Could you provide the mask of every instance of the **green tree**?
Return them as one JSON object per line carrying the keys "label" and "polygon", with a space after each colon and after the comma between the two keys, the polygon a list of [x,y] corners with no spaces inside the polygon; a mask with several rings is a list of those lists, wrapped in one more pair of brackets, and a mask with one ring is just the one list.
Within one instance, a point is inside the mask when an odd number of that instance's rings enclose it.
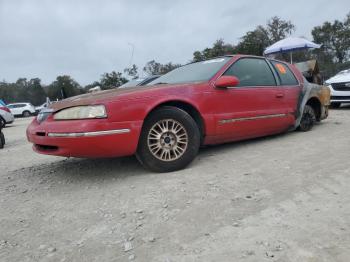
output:
{"label": "green tree", "polygon": [[270,45],[274,43],[291,35],[295,28],[291,21],[286,21],[276,16],[269,19],[266,26],[259,25],[253,30],[248,32],[243,36],[241,38],[238,44],[235,47],[233,44],[225,43],[223,39],[220,39],[215,42],[212,47],[203,49],[202,51],[195,51],[193,54],[193,60],[194,62],[212,58],[229,54],[239,53],[242,54],[258,55],[259,56],[263,55],[264,50]]}
{"label": "green tree", "polygon": [[74,79],[67,75],[62,75],[64,76],[58,76],[55,81],[50,84],[47,89],[48,91],[48,97],[52,100],[58,100],[77,95],[84,93],[84,91],[80,86]]}
{"label": "green tree", "polygon": [[100,83],[101,89],[105,90],[106,89],[110,89],[118,87],[127,82],[129,81],[124,77],[123,77],[122,73],[113,71],[110,73],[105,73],[101,76]]}
{"label": "green tree", "polygon": [[35,105],[39,105],[45,101],[46,95],[45,91],[41,85],[41,79],[37,78],[30,79],[28,82],[26,78],[20,78],[14,83],[0,82],[0,96],[4,101],[8,103],[21,102],[29,102]]}
{"label": "green tree", "polygon": [[137,79],[139,77],[138,74],[138,68],[134,63],[130,68],[126,68],[124,69],[124,73],[125,73],[130,77],[133,79]]}
{"label": "green tree", "polygon": [[336,20],[332,23],[327,21],[323,25],[314,27],[312,31],[313,40],[317,43],[322,44],[321,48],[319,51],[327,54],[334,58],[335,61],[342,63],[349,59],[350,53],[350,12],[346,18],[343,22]]}
{"label": "green tree", "polygon": [[34,79],[30,79],[27,83],[27,93],[28,97],[27,101],[29,101],[34,105],[39,105],[45,102],[46,98],[46,94],[41,84],[41,80],[38,78],[32,78]]}
{"label": "green tree", "polygon": [[231,45],[232,44],[225,43],[223,39],[218,39],[213,45],[211,48],[205,48],[204,50],[200,51],[195,51],[193,54],[193,61],[196,62],[201,61],[212,58],[231,54],[235,53],[235,46]]}
{"label": "green tree", "polygon": [[2,81],[1,83],[0,81],[0,98],[4,100],[6,104],[7,103],[11,103],[16,102],[16,98],[18,95],[18,90],[19,92],[18,86],[14,83],[7,83],[6,81]]}
{"label": "green tree", "polygon": [[143,71],[149,75],[160,75],[165,74],[171,71],[176,68],[181,66],[181,64],[174,64],[171,62],[164,64],[159,63],[154,60],[150,60],[152,61],[147,62],[143,69]]}
{"label": "green tree", "polygon": [[287,21],[275,16],[268,20],[267,24],[265,27],[261,25],[257,26],[255,30],[247,32],[241,39],[238,45],[236,50],[238,53],[245,54],[255,55],[259,56],[263,55],[264,50],[270,45],[287,37],[291,35],[295,31],[295,27],[291,21]]}
{"label": "green tree", "polygon": [[269,34],[267,30],[262,26],[258,26],[254,31],[250,31],[245,34],[241,39],[239,43],[236,48],[236,52],[242,54],[258,55],[257,56],[263,55],[264,50],[271,44],[271,40],[269,38]]}
{"label": "green tree", "polygon": [[268,35],[269,40],[271,45],[272,44],[285,38],[291,35],[295,30],[295,25],[290,21],[283,20],[277,16],[273,16],[268,22],[265,28],[264,28]]}

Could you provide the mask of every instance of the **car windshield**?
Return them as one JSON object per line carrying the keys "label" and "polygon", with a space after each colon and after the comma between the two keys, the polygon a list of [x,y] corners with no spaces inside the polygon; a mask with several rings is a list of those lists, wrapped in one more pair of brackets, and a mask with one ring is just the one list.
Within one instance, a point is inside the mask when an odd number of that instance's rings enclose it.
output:
{"label": "car windshield", "polygon": [[141,82],[145,80],[145,78],[141,78],[137,79],[131,80],[124,84],[118,87],[120,88],[131,87],[138,86]]}
{"label": "car windshield", "polygon": [[222,57],[200,62],[192,63],[175,69],[164,75],[149,83],[148,85],[165,84],[174,84],[192,82],[200,82],[207,81],[215,75],[227,62],[232,57]]}

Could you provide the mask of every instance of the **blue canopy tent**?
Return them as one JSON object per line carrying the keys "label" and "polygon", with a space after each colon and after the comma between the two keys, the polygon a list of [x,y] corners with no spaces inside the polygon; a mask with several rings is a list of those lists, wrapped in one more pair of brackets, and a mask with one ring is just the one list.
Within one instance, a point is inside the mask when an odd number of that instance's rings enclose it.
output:
{"label": "blue canopy tent", "polygon": [[322,46],[320,45],[312,42],[306,39],[297,37],[289,37],[275,43],[272,45],[266,48],[263,55],[267,55],[279,53],[285,53],[290,52],[290,55],[291,63],[293,63],[293,59],[292,55],[293,51],[303,50],[308,49],[315,48],[319,48]]}

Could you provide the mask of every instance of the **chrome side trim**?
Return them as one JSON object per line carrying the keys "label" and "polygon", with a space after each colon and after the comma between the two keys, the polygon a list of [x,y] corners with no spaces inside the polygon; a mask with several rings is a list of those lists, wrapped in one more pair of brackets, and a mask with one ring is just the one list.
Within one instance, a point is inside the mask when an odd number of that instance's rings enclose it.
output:
{"label": "chrome side trim", "polygon": [[109,130],[101,131],[87,132],[69,133],[48,133],[48,136],[51,137],[85,137],[98,136],[116,134],[120,134],[129,133],[130,131],[130,129],[117,129],[115,130]]}
{"label": "chrome side trim", "polygon": [[284,117],[288,115],[286,114],[273,114],[269,115],[263,115],[251,117],[238,118],[228,119],[224,119],[219,121],[220,124],[232,123],[235,122],[246,121],[260,119],[273,118]]}

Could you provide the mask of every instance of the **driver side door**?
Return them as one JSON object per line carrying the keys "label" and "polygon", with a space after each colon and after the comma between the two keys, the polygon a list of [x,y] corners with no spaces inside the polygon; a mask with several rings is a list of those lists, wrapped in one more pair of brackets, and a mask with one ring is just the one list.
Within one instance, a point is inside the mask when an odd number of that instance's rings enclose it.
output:
{"label": "driver side door", "polygon": [[239,86],[228,88],[215,88],[213,94],[215,100],[220,102],[215,105],[215,110],[217,142],[232,141],[278,133],[288,129],[291,121],[285,102],[285,93],[283,87],[279,86],[277,80],[275,73],[271,67],[264,58],[243,57],[233,63],[223,75],[234,76],[240,80]]}

